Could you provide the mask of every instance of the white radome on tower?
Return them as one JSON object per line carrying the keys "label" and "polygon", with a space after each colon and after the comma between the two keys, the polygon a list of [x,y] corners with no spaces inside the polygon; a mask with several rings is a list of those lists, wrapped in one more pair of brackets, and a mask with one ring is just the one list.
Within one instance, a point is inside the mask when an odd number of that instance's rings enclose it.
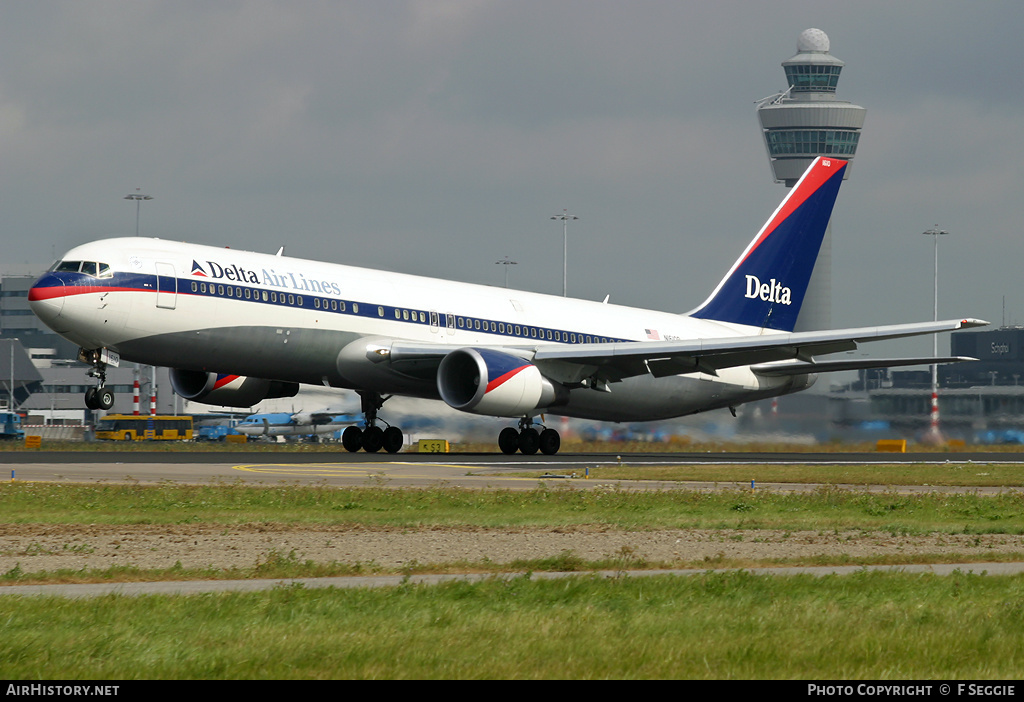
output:
{"label": "white radome on tower", "polygon": [[825,32],[816,28],[810,28],[803,31],[799,36],[797,46],[798,53],[815,52],[829,52],[830,48],[829,38]]}

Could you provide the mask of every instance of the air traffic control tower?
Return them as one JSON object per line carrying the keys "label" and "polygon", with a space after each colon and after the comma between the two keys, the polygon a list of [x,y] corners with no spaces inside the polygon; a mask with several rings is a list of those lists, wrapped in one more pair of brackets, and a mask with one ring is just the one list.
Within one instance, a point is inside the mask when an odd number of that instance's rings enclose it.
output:
{"label": "air traffic control tower", "polygon": [[[797,54],[782,62],[789,87],[784,92],[759,101],[757,111],[775,181],[790,187],[794,185],[815,157],[831,155],[850,161],[854,158],[866,113],[865,108],[836,99],[836,87],[844,62],[831,55],[829,38],[822,30],[811,28],[801,32],[797,44]],[[797,332],[831,328],[831,224],[830,220],[797,324]],[[848,178],[853,164],[846,168],[844,178]]]}

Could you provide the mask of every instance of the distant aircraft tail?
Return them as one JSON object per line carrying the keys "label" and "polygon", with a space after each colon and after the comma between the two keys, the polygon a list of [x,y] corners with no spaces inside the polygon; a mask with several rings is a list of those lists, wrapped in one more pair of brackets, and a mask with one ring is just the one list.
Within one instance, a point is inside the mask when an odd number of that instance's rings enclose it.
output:
{"label": "distant aircraft tail", "polygon": [[728,322],[783,331],[793,331],[844,174],[848,161],[833,158],[817,157],[706,301],[689,315],[697,318]]}

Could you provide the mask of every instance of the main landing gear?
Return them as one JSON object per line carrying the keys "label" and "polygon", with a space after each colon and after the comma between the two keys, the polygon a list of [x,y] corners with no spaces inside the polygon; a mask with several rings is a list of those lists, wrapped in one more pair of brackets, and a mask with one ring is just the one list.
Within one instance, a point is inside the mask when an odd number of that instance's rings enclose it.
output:
{"label": "main landing gear", "polygon": [[85,394],[85,403],[87,408],[91,410],[109,410],[115,402],[115,394],[105,386],[107,364],[101,358],[101,350],[80,350],[79,359],[88,362],[92,366],[87,375],[97,379],[97,387],[89,388]]}
{"label": "main landing gear", "polygon": [[364,429],[354,425],[346,428],[342,434],[342,445],[350,452],[357,452],[361,449],[369,453],[375,453],[383,449],[388,453],[396,453],[401,450],[404,443],[404,437],[402,431],[397,427],[388,425],[386,429],[382,429],[376,425],[378,419],[377,414],[382,405],[389,398],[382,398],[379,393],[359,392],[361,400],[361,409],[365,416]]}
{"label": "main landing gear", "polygon": [[553,455],[557,453],[560,447],[560,436],[555,429],[545,428],[539,432],[533,426],[533,420],[529,416],[519,420],[519,429],[508,427],[501,431],[498,438],[498,445],[503,454],[511,455],[518,451],[526,455],[536,454],[538,450],[547,455]]}

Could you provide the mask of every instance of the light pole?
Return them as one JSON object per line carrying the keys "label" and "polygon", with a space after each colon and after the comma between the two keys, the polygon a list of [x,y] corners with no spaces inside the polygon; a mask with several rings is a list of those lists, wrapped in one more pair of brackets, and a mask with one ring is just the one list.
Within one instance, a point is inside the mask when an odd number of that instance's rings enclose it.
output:
{"label": "light pole", "polygon": [[506,255],[503,259],[495,262],[496,265],[500,264],[504,266],[505,276],[505,287],[508,288],[508,265],[517,265],[517,262],[512,260]]}
{"label": "light pole", "polygon": [[138,193],[138,188],[136,194],[130,194],[124,197],[124,199],[135,201],[137,205],[136,226],[136,237],[139,237],[139,223],[141,202],[151,200],[154,198],[149,195],[145,195]]}
{"label": "light pole", "polygon": [[563,223],[563,296],[567,296],[567,225],[569,220],[578,220],[579,217],[567,214],[567,210],[563,210],[563,214],[558,216],[552,216],[551,220],[561,220]]}
{"label": "light pole", "polygon": [[[938,442],[942,438],[939,429],[939,415],[937,399],[937,364],[931,364],[931,400],[930,423],[930,438]],[[938,241],[940,236],[949,234],[944,230],[940,230],[936,224],[933,228],[921,233],[933,237],[934,249],[933,303],[933,322],[938,320]],[[933,335],[933,359],[938,357],[938,348],[937,335]]]}

